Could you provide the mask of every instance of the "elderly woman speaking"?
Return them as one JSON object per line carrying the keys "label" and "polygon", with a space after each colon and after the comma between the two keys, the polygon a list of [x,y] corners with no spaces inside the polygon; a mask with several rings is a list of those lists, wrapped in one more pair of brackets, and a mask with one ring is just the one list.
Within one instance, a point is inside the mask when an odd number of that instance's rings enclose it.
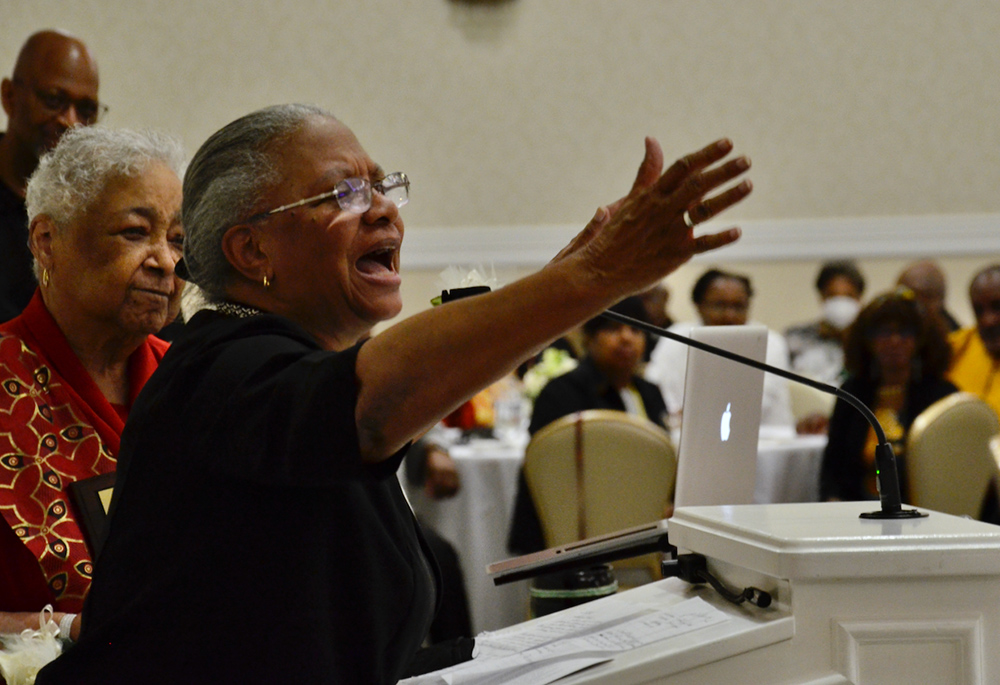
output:
{"label": "elderly woman speaking", "polygon": [[435,567],[395,476],[407,442],[556,337],[624,297],[644,289],[696,254],[736,240],[738,229],[695,237],[691,227],[743,199],[752,187],[745,181],[708,196],[750,167],[743,156],[723,162],[733,146],[724,139],[682,159],[662,175],[662,152],[651,138],[632,192],[609,208],[601,208],[589,226],[543,270],[494,292],[450,303],[414,316],[363,342],[374,325],[401,311],[399,265],[403,228],[398,208],[408,200],[408,177],[382,171],[344,124],[322,110],[297,105],[269,108],[243,117],[211,136],[191,161],[183,187],[186,270],[218,306],[190,319],[136,403],[124,436],[110,530],[87,604],[81,639],[75,647],[40,673],[38,683],[294,682],[299,683],[396,683],[426,636],[438,593]]}
{"label": "elderly woman speaking", "polygon": [[26,188],[31,248],[40,285],[23,314],[0,326],[0,634],[38,626],[38,613],[46,603],[55,605],[55,618],[68,633],[74,612],[80,611],[91,581],[93,556],[67,488],[72,483],[114,471],[121,434],[132,403],[166,351],[167,345],[153,336],[177,311],[182,283],[173,270],[182,250],[183,232],[180,222],[182,152],[177,142],[159,135],[89,127],[70,130],[41,162]]}

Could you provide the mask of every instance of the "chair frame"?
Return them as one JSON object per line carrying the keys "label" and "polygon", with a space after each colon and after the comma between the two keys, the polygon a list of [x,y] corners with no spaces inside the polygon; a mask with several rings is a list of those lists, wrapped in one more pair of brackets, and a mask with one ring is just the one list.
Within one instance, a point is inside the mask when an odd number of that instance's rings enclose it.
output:
{"label": "chair frame", "polygon": [[[647,419],[612,410],[587,410],[565,416],[549,424],[535,434],[526,449],[524,470],[547,545],[552,547],[661,519],[667,506],[672,500],[677,468],[676,450],[666,430]],[[663,446],[663,463],[658,465],[662,480],[662,497],[649,506],[649,520],[631,520],[626,513],[628,506],[617,507],[617,511],[607,514],[594,504],[595,492],[613,487],[599,480],[608,477],[608,467],[614,467],[614,462],[597,460],[586,456],[587,430],[603,422],[612,422]],[[573,464],[563,463],[559,465],[560,483],[544,482],[552,478],[541,479],[536,473],[535,465],[549,454],[541,451],[551,435],[572,430]],[[566,478],[573,478],[575,496],[557,497],[557,490],[566,490]],[[625,515],[619,522],[608,528],[608,521],[614,521],[619,514]],[[575,514],[575,526],[566,519]],[[636,565],[653,567],[648,561]],[[647,487],[643,497],[653,488]]]}
{"label": "chair frame", "polygon": [[926,461],[914,458],[917,451],[916,447],[927,429],[947,414],[963,407],[978,407],[986,422],[992,416],[994,428],[993,437],[1000,433],[1000,420],[990,406],[974,393],[957,392],[933,403],[914,419],[907,436],[905,459],[910,478],[910,498],[913,505],[957,515],[963,515],[978,518],[983,498],[989,487],[997,487],[1000,474],[1000,468],[990,449],[990,437],[986,437],[982,447],[982,463],[971,462],[985,478],[978,493],[965,487],[951,492],[945,488],[924,487],[926,483],[935,482],[948,483],[954,470],[953,464],[946,461]]}

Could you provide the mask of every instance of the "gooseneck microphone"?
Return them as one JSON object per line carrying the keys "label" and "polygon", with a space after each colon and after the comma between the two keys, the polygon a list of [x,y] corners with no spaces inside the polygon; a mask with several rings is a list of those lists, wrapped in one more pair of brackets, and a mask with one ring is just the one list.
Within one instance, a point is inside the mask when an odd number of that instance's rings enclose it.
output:
{"label": "gooseneck microphone", "polygon": [[892,447],[886,437],[883,429],[872,411],[855,396],[841,389],[777,367],[695,340],[616,312],[608,310],[600,314],[605,318],[628,325],[639,330],[689,346],[808,386],[840,398],[858,410],[865,418],[874,430],[878,444],[875,450],[875,462],[881,509],[860,514],[861,518],[876,519],[904,519],[925,517],[929,514],[913,509],[902,509],[896,459]]}

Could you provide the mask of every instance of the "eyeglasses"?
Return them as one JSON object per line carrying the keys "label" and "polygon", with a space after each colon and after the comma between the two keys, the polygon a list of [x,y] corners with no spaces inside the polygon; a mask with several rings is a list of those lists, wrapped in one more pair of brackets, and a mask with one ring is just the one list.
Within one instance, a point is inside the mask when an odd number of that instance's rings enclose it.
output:
{"label": "eyeglasses", "polygon": [[332,198],[336,199],[341,210],[356,214],[363,214],[371,208],[373,190],[384,196],[398,207],[408,204],[409,179],[404,172],[394,172],[386,175],[383,180],[373,183],[366,179],[354,177],[342,180],[330,191],[267,211],[259,213],[249,218],[248,222],[257,221],[281,212]]}
{"label": "eyeglasses", "polygon": [[109,109],[107,105],[90,98],[74,99],[61,90],[45,90],[29,86],[19,79],[15,79],[13,83],[29,87],[43,108],[53,115],[62,115],[72,106],[81,122],[87,125],[93,124],[97,122],[108,113]]}

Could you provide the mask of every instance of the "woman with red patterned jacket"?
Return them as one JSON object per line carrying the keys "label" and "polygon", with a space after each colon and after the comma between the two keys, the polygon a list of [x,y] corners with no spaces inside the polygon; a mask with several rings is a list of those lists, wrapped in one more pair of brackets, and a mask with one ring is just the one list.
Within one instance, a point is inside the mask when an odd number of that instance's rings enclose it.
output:
{"label": "woman with red patterned jacket", "polygon": [[152,336],[177,314],[183,282],[174,274],[184,235],[180,220],[182,150],[175,140],[156,134],[88,127],[70,130],[40,164],[28,184],[29,241],[39,285],[24,313],[0,327],[0,634],[38,628],[40,609],[51,603],[62,638],[76,637],[83,600],[90,586],[94,557],[80,513],[69,494],[69,484],[115,471],[121,434],[130,406],[166,351],[167,343]]}

